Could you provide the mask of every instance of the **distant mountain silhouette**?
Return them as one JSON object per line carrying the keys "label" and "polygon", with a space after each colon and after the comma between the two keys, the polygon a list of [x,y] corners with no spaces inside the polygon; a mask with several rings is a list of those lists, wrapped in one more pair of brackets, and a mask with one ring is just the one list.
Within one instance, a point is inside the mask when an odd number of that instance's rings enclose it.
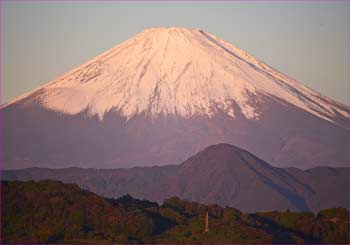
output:
{"label": "distant mountain silhouette", "polygon": [[88,169],[76,168],[54,169],[33,168],[20,170],[3,171],[3,180],[42,180],[47,179],[58,180],[68,183],[76,183],[81,187],[106,197],[118,197],[129,194],[135,197],[160,202],[172,196],[177,196],[183,199],[205,203],[212,203],[231,207],[250,212],[272,210],[281,210],[316,211],[331,207],[348,207],[348,192],[347,177],[349,173],[349,168],[339,168],[319,167],[307,170],[301,170],[294,168],[277,168],[272,166],[248,152],[237,147],[227,144],[218,144],[206,148],[179,165],[144,167],[137,167],[126,169]]}

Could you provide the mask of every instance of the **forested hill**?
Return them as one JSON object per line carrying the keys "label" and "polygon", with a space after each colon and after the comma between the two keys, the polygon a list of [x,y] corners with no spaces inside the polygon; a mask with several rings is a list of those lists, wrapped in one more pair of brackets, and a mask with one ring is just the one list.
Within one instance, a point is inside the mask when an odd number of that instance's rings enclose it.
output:
{"label": "forested hill", "polygon": [[[103,198],[93,193],[80,189],[76,184],[66,184],[56,181],[25,182],[15,181],[1,182],[2,193],[1,243],[254,243],[258,244],[267,243],[338,243],[347,244],[349,240],[348,233],[349,225],[348,221],[349,212],[342,208],[334,208],[320,211],[317,215],[310,212],[269,212],[248,214],[232,208],[225,208],[215,205],[207,205],[181,200],[175,197],[166,200],[162,205],[152,202],[135,199],[128,195],[115,200]],[[207,211],[209,215],[209,232],[205,232],[205,218]]]}

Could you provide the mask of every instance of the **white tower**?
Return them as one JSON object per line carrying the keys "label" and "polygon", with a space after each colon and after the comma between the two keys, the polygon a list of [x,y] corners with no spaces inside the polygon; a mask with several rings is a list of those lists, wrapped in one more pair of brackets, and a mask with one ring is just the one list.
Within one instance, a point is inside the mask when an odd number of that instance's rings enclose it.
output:
{"label": "white tower", "polygon": [[208,210],[206,214],[205,225],[205,232],[209,232],[209,217]]}

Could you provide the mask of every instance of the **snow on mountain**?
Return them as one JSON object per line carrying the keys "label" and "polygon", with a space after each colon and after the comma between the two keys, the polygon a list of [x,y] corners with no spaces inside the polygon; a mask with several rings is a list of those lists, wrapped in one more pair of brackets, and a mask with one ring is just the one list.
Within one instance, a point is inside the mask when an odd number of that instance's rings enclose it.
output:
{"label": "snow on mountain", "polygon": [[172,164],[180,163],[196,152],[212,144],[227,143],[238,146],[279,167],[298,167],[303,169],[319,166],[348,166],[350,161],[349,149],[350,143],[349,108],[328,98],[284,75],[231,44],[201,30],[191,30],[180,28],[151,28],[141,33],[45,85],[2,106],[0,111],[2,118],[4,150],[2,165],[5,169],[32,167],[60,168],[73,166],[77,167],[110,168]]}
{"label": "snow on mountain", "polygon": [[86,110],[90,116],[97,115],[102,121],[106,112],[116,111],[128,119],[136,115],[143,115],[155,117],[160,116],[175,115],[187,118],[196,115],[204,115],[210,117],[219,109],[234,119],[237,114],[232,104],[235,103],[247,119],[258,120],[261,113],[261,105],[266,97],[279,100],[287,104],[291,104],[323,119],[330,121],[339,114],[348,118],[349,112],[348,108],[325,97],[277,71],[231,44],[213,35],[198,29],[191,30],[182,28],[151,28],[142,32],[53,81],[28,94],[14,100],[10,104],[31,95],[37,91],[41,91],[36,99],[45,107],[52,110],[73,115]]}

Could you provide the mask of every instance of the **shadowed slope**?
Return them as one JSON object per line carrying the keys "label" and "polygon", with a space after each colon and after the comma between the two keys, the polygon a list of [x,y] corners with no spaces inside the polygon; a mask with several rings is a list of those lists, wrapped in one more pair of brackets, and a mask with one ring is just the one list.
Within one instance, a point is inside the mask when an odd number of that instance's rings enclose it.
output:
{"label": "shadowed slope", "polygon": [[4,171],[3,178],[9,180],[30,180],[55,179],[70,183],[76,183],[82,187],[106,197],[118,197],[128,193],[136,197],[161,202],[172,196],[177,196],[184,199],[206,203],[216,203],[221,205],[234,207],[246,211],[282,210],[286,209],[308,211],[316,211],[330,207],[347,207],[347,177],[349,173],[349,168],[316,168],[304,171],[297,169],[285,169],[273,167],[265,162],[246,151],[228,144],[218,144],[205,149],[179,165],[175,165],[152,167],[138,167],[126,169],[82,169],[78,168],[52,169],[33,168],[21,170]]}

